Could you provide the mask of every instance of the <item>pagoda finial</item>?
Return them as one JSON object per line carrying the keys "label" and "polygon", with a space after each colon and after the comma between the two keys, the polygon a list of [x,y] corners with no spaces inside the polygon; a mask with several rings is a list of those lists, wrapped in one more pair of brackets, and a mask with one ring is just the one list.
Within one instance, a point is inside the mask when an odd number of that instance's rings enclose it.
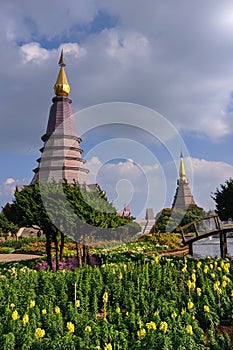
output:
{"label": "pagoda finial", "polygon": [[58,64],[60,66],[60,70],[58,75],[57,80],[54,86],[54,91],[57,96],[68,96],[70,91],[70,87],[68,82],[64,68],[66,64],[65,63],[63,51],[63,49],[62,49],[60,58]]}
{"label": "pagoda finial", "polygon": [[61,54],[58,64],[60,67],[65,67],[66,65],[64,58],[63,49],[61,50]]}
{"label": "pagoda finial", "polygon": [[187,181],[186,175],[186,171],[185,169],[183,155],[181,150],[180,158],[180,162],[179,175],[179,179],[183,181]]}

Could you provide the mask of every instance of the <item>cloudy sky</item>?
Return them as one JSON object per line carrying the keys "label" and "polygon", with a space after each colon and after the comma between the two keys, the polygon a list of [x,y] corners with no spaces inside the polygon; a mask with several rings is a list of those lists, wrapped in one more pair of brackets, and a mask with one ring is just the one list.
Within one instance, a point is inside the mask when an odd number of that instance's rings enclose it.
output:
{"label": "cloudy sky", "polygon": [[[83,136],[84,155],[87,159],[93,181],[97,180],[107,192],[109,198],[121,207],[124,201],[131,201],[133,213],[141,217],[146,206],[152,206],[156,212],[164,206],[171,206],[176,186],[180,148],[182,144],[190,183],[196,203],[208,210],[215,207],[210,193],[233,174],[232,140],[233,134],[233,5],[229,0],[182,0],[178,1],[146,0],[74,0],[60,1],[0,0],[0,70],[1,86],[0,103],[1,107],[0,150],[0,205],[11,199],[16,184],[28,184],[31,180],[42,143],[40,138],[45,132],[55,82],[58,72],[57,64],[62,47],[64,51],[67,65],[66,70],[71,87],[71,96],[79,124],[78,112],[91,106],[121,101],[127,107],[137,105],[141,114],[135,114],[135,124],[132,120],[129,128],[121,121],[117,128],[104,126],[91,129],[92,119],[88,112],[89,129]],[[172,137],[160,137],[160,124],[161,120],[166,120],[173,133]],[[160,120],[156,117],[142,125],[137,121],[144,119],[144,112],[151,110],[156,111],[161,116]],[[114,152],[122,144],[128,152]],[[151,125],[152,135],[148,134],[148,125]],[[170,142],[173,137],[180,142]],[[106,149],[113,151],[106,154]]]}

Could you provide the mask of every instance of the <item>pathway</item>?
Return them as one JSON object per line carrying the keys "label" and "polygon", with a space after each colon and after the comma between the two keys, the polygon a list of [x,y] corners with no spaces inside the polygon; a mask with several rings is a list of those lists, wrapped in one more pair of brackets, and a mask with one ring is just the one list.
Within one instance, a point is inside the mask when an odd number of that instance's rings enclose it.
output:
{"label": "pathway", "polygon": [[3,262],[20,261],[34,259],[42,257],[41,255],[25,254],[17,254],[11,253],[13,254],[0,254],[0,263]]}

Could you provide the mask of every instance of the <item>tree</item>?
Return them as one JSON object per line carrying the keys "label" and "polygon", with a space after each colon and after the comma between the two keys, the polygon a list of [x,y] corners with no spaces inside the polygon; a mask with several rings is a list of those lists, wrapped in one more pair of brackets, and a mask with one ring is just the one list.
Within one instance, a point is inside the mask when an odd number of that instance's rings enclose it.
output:
{"label": "tree", "polygon": [[[87,239],[111,239],[128,235],[132,235],[140,230],[135,224],[129,227],[124,225],[130,223],[133,218],[123,218],[118,216],[115,209],[112,204],[108,202],[106,196],[101,189],[91,190],[84,186],[80,187],[77,183],[69,184],[65,181],[58,183],[53,182],[36,184],[32,186],[27,186],[21,191],[15,193],[15,199],[9,210],[5,213],[10,221],[21,226],[28,226],[37,225],[42,229],[46,236],[46,244],[47,260],[50,267],[52,266],[51,245],[53,240],[56,250],[56,268],[63,256],[64,238],[65,234],[72,237],[77,243],[77,252],[81,253],[78,244],[82,244],[84,261],[85,263],[88,259],[88,254]],[[58,234],[62,235],[61,236],[60,255],[58,257]],[[77,261],[81,261],[79,255]],[[114,230],[109,228],[115,228]]]}
{"label": "tree", "polygon": [[233,218],[233,179],[229,177],[229,179],[225,181],[225,184],[221,184],[219,189],[218,187],[211,197],[215,201],[216,205],[216,212],[221,220],[226,221],[230,218]]}
{"label": "tree", "polygon": [[17,231],[18,230],[18,226],[13,223],[9,221],[3,211],[2,213],[1,211],[0,216],[0,230],[4,233],[6,233],[13,230]]}
{"label": "tree", "polygon": [[176,230],[179,226],[183,226],[193,221],[195,221],[205,217],[206,216],[206,212],[201,208],[197,206],[192,206],[186,211],[184,211],[180,209],[175,209],[165,208],[156,215],[155,220],[156,222],[153,228],[153,232],[175,232]]}

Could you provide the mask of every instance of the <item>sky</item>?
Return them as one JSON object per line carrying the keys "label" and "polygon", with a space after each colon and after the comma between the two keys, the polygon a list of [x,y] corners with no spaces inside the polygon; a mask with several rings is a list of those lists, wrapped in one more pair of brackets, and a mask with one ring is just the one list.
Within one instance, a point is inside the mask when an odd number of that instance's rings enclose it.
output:
{"label": "sky", "polygon": [[233,3],[228,0],[182,0],[178,1],[146,0],[74,0],[60,1],[0,0],[0,77],[1,81],[0,106],[0,205],[4,206],[6,202],[12,200],[16,184],[30,184],[42,142],[40,138],[45,132],[53,96],[53,86],[57,77],[60,52],[63,47],[67,65],[65,69],[71,88],[70,96],[75,114],[77,129],[83,139],[82,146],[90,173],[90,181],[97,182],[106,190],[108,197],[120,210],[125,202],[131,202],[132,213],[139,218],[145,216],[145,207],[152,207],[156,213],[164,207],[171,207],[176,187],[180,152],[182,148],[193,195],[197,204],[207,210],[216,208],[211,194],[227,179],[233,176],[232,138],[233,134]]}

